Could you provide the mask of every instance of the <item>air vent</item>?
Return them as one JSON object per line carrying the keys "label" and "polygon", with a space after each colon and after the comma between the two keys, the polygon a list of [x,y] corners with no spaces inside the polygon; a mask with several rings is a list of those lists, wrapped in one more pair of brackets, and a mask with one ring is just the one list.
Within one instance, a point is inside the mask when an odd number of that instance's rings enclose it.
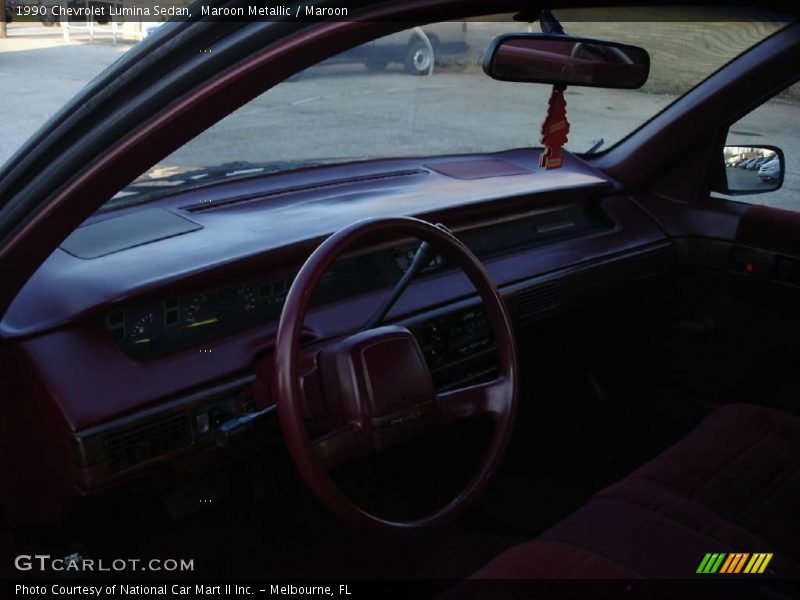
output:
{"label": "air vent", "polygon": [[661,250],[654,250],[634,256],[630,262],[631,274],[634,279],[643,279],[657,275],[663,272],[667,268],[668,252]]}
{"label": "air vent", "polygon": [[181,413],[164,419],[118,433],[108,435],[104,441],[109,471],[113,472],[123,470],[131,467],[190,444],[192,440],[189,420],[187,414]]}
{"label": "air vent", "polygon": [[200,212],[253,201],[258,201],[280,196],[296,193],[337,187],[347,185],[386,180],[418,175],[429,175],[428,171],[420,169],[403,170],[379,173],[357,177],[339,179],[307,185],[303,185],[284,188],[269,192],[255,194],[216,201],[206,201],[196,204],[180,207],[184,210],[191,212]]}
{"label": "air vent", "polygon": [[527,324],[544,313],[551,312],[560,309],[563,303],[563,294],[562,285],[560,280],[553,280],[535,286],[521,292],[514,297],[513,306],[520,323]]}
{"label": "air vent", "polygon": [[670,249],[665,247],[581,269],[561,278],[548,281],[523,290],[513,296],[511,305],[519,324],[527,325],[547,315],[574,307],[589,298],[600,297],[637,281],[663,273],[669,267],[671,256]]}

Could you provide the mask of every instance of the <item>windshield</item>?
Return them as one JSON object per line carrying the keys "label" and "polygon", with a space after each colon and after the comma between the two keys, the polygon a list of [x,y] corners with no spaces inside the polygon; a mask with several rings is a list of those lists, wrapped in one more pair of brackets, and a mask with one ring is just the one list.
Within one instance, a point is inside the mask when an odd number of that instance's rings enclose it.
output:
{"label": "windshield", "polygon": [[[441,23],[408,29],[349,51],[310,68],[262,94],[173,153],[106,204],[106,209],[145,201],[188,186],[194,187],[227,178],[289,170],[304,166],[383,158],[495,152],[515,148],[539,146],[540,128],[551,90],[550,85],[500,82],[487,77],[480,67],[484,49],[500,33],[540,31],[539,24],[517,23],[509,14],[486,19]],[[645,17],[625,8],[599,11],[558,11],[554,13],[568,34],[638,45],[648,50],[651,58],[650,80],[638,91],[572,87],[565,91],[570,129],[566,150],[589,155],[612,146],[725,63],[786,24],[776,20],[722,20],[721,12],[677,13],[669,9],[649,10]]]}

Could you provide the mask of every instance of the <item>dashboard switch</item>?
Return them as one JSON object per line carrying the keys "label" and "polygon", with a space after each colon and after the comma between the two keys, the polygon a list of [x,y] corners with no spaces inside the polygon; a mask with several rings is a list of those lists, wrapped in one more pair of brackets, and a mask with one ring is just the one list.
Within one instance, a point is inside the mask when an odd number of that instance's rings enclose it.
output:
{"label": "dashboard switch", "polygon": [[208,418],[209,424],[212,427],[216,428],[224,422],[225,418],[223,412],[218,407],[213,407],[206,413]]}
{"label": "dashboard switch", "polygon": [[208,412],[204,412],[196,415],[196,426],[198,434],[204,434],[208,433],[210,428],[209,417]]}

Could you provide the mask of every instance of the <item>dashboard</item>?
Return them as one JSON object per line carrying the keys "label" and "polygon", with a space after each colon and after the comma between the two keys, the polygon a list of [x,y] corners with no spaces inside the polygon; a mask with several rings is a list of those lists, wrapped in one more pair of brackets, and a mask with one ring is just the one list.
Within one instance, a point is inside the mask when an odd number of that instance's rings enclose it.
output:
{"label": "dashboard", "polygon": [[[20,293],[0,325],[10,391],[26,401],[13,403],[11,419],[44,422],[39,435],[9,440],[30,463],[17,474],[22,487],[37,485],[33,474],[45,470],[62,474],[60,489],[40,496],[38,502],[61,507],[69,498],[102,490],[183,460],[200,460],[220,446],[219,432],[274,410],[271,387],[274,335],[289,287],[305,258],[332,231],[365,217],[410,215],[449,227],[481,260],[505,297],[518,337],[543,320],[667,271],[675,258],[672,244],[644,210],[629,198],[614,193],[611,180],[568,153],[564,168],[551,173],[538,169],[538,151],[522,150],[471,158],[469,179],[447,173],[464,173],[464,158],[413,159],[375,162],[249,179],[174,195],[149,205],[147,211],[123,210],[90,219],[48,259]],[[415,277],[386,320],[409,328],[420,344],[438,392],[492,378],[497,367],[492,334],[469,281],[436,252],[430,263]],[[333,263],[313,294],[303,337],[309,347],[358,330],[411,264],[418,242],[410,239],[373,239]],[[322,391],[319,372],[312,360],[305,366],[303,386],[315,393]],[[498,163],[514,164],[513,176],[499,168]],[[8,512],[29,510],[24,504]]]}

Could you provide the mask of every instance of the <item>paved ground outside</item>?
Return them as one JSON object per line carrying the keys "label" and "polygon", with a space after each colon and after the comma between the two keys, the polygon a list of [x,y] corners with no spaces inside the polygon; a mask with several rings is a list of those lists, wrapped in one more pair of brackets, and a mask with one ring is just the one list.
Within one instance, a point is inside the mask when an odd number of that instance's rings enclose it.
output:
{"label": "paved ground outside", "polygon": [[0,39],[0,121],[0,164],[4,163],[22,143],[26,140],[89,81],[132,47],[130,43],[111,44],[105,28],[97,26],[97,43],[88,43],[88,36],[75,31],[71,37],[77,42],[64,44],[60,27],[45,27],[39,23],[10,23],[8,27],[8,39]]}
{"label": "paved ground outside", "polygon": [[[369,72],[362,64],[341,62],[316,67],[270,90],[162,161],[162,166],[197,167],[236,161],[255,162],[348,159],[378,156],[419,155],[489,151],[536,145],[549,91],[545,86],[494,82],[476,70],[462,67],[438,69],[432,77],[408,76],[399,64],[392,64],[383,72]],[[58,28],[45,28],[37,24],[11,24],[8,39],[0,41],[0,163],[8,159],[21,144],[87,82],[132,46],[125,44],[112,45],[108,41],[63,45]],[[603,138],[605,147],[612,145],[675,99],[675,95],[575,87],[567,90],[568,113],[571,124],[568,149],[583,153]],[[733,126],[729,140],[736,145],[773,144],[785,150],[788,168],[783,191],[737,198],[800,209],[800,104],[776,99]]]}

